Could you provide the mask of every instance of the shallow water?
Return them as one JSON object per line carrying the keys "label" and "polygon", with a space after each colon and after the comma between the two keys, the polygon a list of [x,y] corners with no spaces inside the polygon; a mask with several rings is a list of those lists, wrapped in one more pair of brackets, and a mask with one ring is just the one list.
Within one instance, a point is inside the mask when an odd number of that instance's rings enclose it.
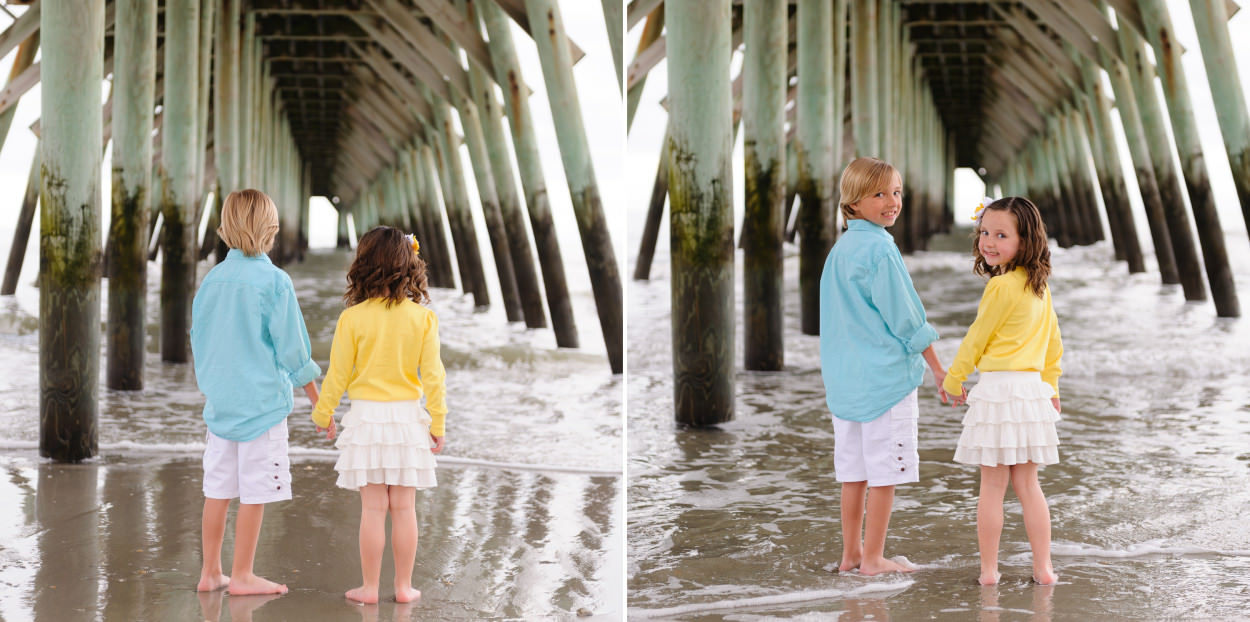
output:
{"label": "shallow water", "polygon": [[[581,292],[574,284],[574,305],[584,349],[556,349],[551,332],[506,323],[501,306],[475,313],[470,299],[453,290],[432,290],[448,376],[447,448],[439,458],[439,488],[417,494],[423,537],[417,559],[417,587],[426,593],[419,607],[382,607],[381,619],[522,619],[575,617],[579,608],[612,619],[623,616],[621,429],[622,377],[611,375],[602,347],[588,283]],[[26,277],[16,297],[0,298],[0,496],[0,520],[8,536],[0,545],[0,619],[189,619],[202,613],[194,591],[199,565],[200,459],[203,448],[202,396],[195,387],[192,365],[160,363],[157,327],[159,279],[150,266],[148,348],[143,392],[100,390],[99,457],[85,465],[55,466],[38,458],[38,294]],[[335,615],[343,590],[359,582],[356,536],[359,496],[332,486],[333,445],[315,433],[302,391],[297,391],[295,410],[289,419],[296,499],[268,509],[261,540],[288,582],[312,602],[283,597],[256,613],[262,619],[326,619],[357,619],[350,607]],[[313,251],[304,262],[289,266],[313,344],[313,356],[325,371],[350,255],[342,251]],[[241,598],[233,615],[228,596],[222,620],[251,612]],[[84,594],[84,600],[72,605],[57,595]],[[77,508],[67,514],[49,503],[67,503]],[[361,619],[377,618],[376,608],[359,612]],[[174,486],[188,487],[191,493],[171,492]],[[331,534],[333,546],[317,546]],[[156,604],[137,603],[157,595]]]}
{"label": "shallow water", "polygon": [[[1216,318],[1212,303],[1186,303],[1178,286],[1161,286],[1156,271],[1130,276],[1105,243],[1091,248],[1055,249],[1051,285],[1065,343],[1062,379],[1061,463],[1041,470],[1040,480],[1051,507],[1057,587],[1032,585],[1030,557],[1018,503],[1009,492],[1000,559],[1004,580],[998,587],[980,588],[975,528],[977,471],[951,461],[963,410],[941,405],[929,375],[920,391],[921,482],[897,487],[886,556],[903,556],[920,568],[915,574],[872,578],[835,570],[840,559],[839,490],[833,476],[833,435],[819,371],[818,340],[798,331],[797,257],[787,257],[786,370],[772,373],[738,372],[736,419],[712,430],[681,430],[672,423],[671,348],[668,331],[642,329],[669,325],[667,251],[658,252],[652,282],[630,284],[628,582],[630,619],[727,620],[800,619],[1087,620],[1243,619],[1250,611],[1250,321]],[[942,337],[935,348],[948,365],[974,315],[984,282],[971,273],[963,236],[934,242],[936,250],[905,258],[930,318]],[[1242,305],[1250,305],[1250,248],[1244,232],[1227,236]]]}

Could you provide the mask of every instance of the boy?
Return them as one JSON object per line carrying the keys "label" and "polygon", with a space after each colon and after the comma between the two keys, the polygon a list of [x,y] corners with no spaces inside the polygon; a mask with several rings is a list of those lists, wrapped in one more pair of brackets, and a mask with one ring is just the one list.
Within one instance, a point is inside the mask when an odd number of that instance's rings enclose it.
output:
{"label": "boy", "polygon": [[[923,359],[930,365],[944,402],[947,398],[940,388],[945,374],[932,346],[939,336],[930,324],[897,248],[885,227],[894,225],[902,206],[901,176],[893,166],[876,158],[857,158],[846,167],[840,181],[840,207],[848,228],[828,255],[820,283],[820,348],[822,373],[835,430],[835,477],[842,483],[841,514],[844,549],[839,571],[858,569],[865,575],[913,571],[909,566],[884,558],[884,542],[891,513],[895,484],[918,482],[916,390],[923,380]],[[865,493],[867,493],[866,528],[861,541],[861,525],[865,524]]]}
{"label": "boy", "polygon": [[[254,575],[253,564],[265,503],[291,499],[286,418],[293,408],[292,386],[302,386],[314,406],[318,398],[315,380],[322,370],[311,358],[311,346],[291,280],[285,272],[273,265],[265,253],[272,247],[279,228],[276,206],[263,192],[248,189],[230,193],[224,202],[219,235],[230,248],[226,258],[205,276],[193,301],[191,339],[197,383],[206,398],[203,416],[208,428],[204,461],[202,534],[203,564],[198,591],[210,591],[228,587],[231,595],[286,593],[288,587]],[[234,497],[241,499],[237,513],[232,576],[222,574],[221,551],[229,502]]]}

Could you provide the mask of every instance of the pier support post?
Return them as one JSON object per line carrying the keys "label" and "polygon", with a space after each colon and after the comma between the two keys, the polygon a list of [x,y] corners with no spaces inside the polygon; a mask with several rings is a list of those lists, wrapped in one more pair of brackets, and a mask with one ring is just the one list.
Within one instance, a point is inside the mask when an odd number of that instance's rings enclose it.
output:
{"label": "pier support post", "polygon": [[73,463],[96,455],[98,448],[98,387],[100,338],[101,218],[101,179],[103,131],[100,113],[103,71],[105,1],[95,0],[84,2],[50,2],[42,6],[41,29],[43,36],[41,116],[42,128],[39,358],[40,362],[40,456]]}
{"label": "pier support post", "polygon": [[[1157,62],[1163,70],[1160,76],[1174,138],[1202,252],[1203,261],[1218,317],[1236,317],[1240,315],[1239,302],[1204,157],[1199,138],[1181,53],[1166,3],[1162,0],[1140,0],[1142,18]],[[1225,79],[1222,71],[1215,82]]]}
{"label": "pier support post", "polygon": [[112,124],[113,131],[112,204],[107,263],[109,268],[106,383],[109,388],[131,390],[143,389],[144,374],[147,274],[148,221],[151,205],[152,132],[154,120],[157,0],[117,0]]}
{"label": "pier support post", "polygon": [[579,340],[568,291],[562,256],[556,235],[536,135],[527,97],[522,91],[523,80],[511,32],[511,21],[494,1],[477,4],[489,35],[489,45],[496,81],[502,86],[505,113],[508,117],[514,150],[537,255],[553,329],[558,347],[577,348]]}
{"label": "pier support post", "polygon": [[799,252],[800,322],[802,334],[818,335],[820,325],[819,282],[825,260],[833,243],[836,218],[833,188],[837,173],[833,168],[834,135],[832,113],[833,77],[833,15],[831,3],[826,0],[800,0],[797,8],[798,90],[796,97],[797,125],[794,141],[798,177],[797,192],[800,201],[798,218]]}
{"label": "pier support post", "polygon": [[670,39],[668,71],[671,116],[669,125],[670,137],[665,150],[669,165],[671,281],[675,419],[680,423],[695,426],[714,425],[734,418],[734,268],[732,190],[732,100],[730,84],[730,0],[672,3],[666,10]]}
{"label": "pier support post", "polygon": [[616,257],[607,224],[592,163],[574,78],[568,39],[556,0],[526,0],[529,21],[538,36],[534,37],[540,58],[562,159],[587,265],[611,370],[615,375],[623,372],[623,295]]}
{"label": "pier support post", "polygon": [[787,93],[787,3],[783,0],[758,0],[745,6],[744,24],[746,49],[743,72],[743,98],[745,209],[743,229],[744,266],[743,275],[744,312],[744,368],[751,370],[776,371],[784,367],[782,216],[785,191],[785,108]]}

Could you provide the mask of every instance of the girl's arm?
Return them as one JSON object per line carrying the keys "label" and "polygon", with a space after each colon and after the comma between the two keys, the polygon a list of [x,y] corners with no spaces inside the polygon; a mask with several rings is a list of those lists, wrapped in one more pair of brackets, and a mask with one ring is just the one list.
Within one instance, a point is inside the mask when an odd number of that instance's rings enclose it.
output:
{"label": "girl's arm", "polygon": [[431,416],[430,434],[436,440],[437,448],[442,449],[442,439],[445,434],[445,417],[447,412],[445,379],[446,372],[441,359],[441,349],[438,331],[438,318],[433,312],[429,312],[422,347],[421,356],[418,366],[422,388],[426,398],[426,407]]}
{"label": "girl's arm", "polygon": [[355,355],[355,342],[351,322],[345,319],[346,311],[337,320],[331,348],[330,363],[316,404],[312,413],[312,418],[319,431],[323,429],[334,430],[333,414],[347,386],[349,373],[353,370]]}
{"label": "girl's arm", "polygon": [[1063,352],[1062,340],[1057,318],[1050,300],[1049,288],[1046,293],[1048,305],[1049,339],[1045,356],[1044,368],[1042,372],[1042,379],[1052,386],[1056,392],[1054,397],[1056,410],[1059,411],[1058,398],[1059,394],[1058,387],[1058,379],[1062,372],[1060,362]]}
{"label": "girl's arm", "polygon": [[1013,300],[1000,281],[992,279],[988,282],[978,307],[977,316],[964,338],[943,382],[943,389],[958,402],[965,392],[962,385],[975,368],[986,348],[990,339],[1006,319],[1013,305]]}

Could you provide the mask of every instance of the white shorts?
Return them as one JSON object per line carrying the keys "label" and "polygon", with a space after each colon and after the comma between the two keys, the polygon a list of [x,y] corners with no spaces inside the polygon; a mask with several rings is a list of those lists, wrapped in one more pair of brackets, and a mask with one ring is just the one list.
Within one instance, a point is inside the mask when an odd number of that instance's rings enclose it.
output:
{"label": "white shorts", "polygon": [[834,417],[835,445],[835,477],[838,482],[867,482],[869,487],[890,486],[918,481],[918,453],[917,449],[918,421],[917,391],[913,391],[876,419],[866,422],[852,422]]}
{"label": "white shorts", "polygon": [[208,431],[203,461],[203,492],[205,497],[216,499],[232,499],[238,497],[243,504],[260,504],[291,499],[291,477],[288,453],[288,432],[286,418],[254,439],[246,442],[229,441]]}

